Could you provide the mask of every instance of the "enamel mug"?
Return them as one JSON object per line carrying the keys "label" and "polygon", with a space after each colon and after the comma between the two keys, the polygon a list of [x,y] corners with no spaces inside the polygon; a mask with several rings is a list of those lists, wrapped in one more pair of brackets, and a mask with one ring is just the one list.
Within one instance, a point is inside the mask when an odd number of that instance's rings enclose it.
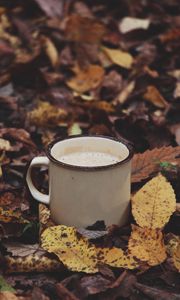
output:
{"label": "enamel mug", "polygon": [[[121,139],[117,140],[111,137],[99,136],[72,136],[66,139],[53,141],[46,149],[46,156],[35,157],[31,162],[26,176],[27,184],[32,195],[36,200],[50,206],[51,216],[52,220],[58,224],[63,224],[68,226],[85,227],[94,223],[98,220],[104,220],[106,225],[116,224],[122,226],[128,222],[130,202],[130,191],[131,161],[133,154],[133,149],[130,143]],[[79,151],[86,152],[86,151],[107,153],[115,156],[119,158],[118,162],[109,165],[88,167],[68,164],[62,162],[58,159],[64,155]],[[32,167],[47,166],[49,171],[49,195],[46,195],[37,190],[32,181],[31,174]]]}

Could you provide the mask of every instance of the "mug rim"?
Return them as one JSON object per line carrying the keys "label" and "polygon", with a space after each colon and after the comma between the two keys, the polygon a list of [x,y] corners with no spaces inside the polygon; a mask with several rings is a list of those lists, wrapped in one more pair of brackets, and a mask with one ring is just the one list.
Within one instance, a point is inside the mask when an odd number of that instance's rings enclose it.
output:
{"label": "mug rim", "polygon": [[[131,160],[134,154],[134,148],[132,143],[125,139],[121,137],[120,138],[110,137],[112,136],[96,135],[82,134],[84,135],[79,134],[81,135],[75,135],[69,136],[65,138],[60,138],[56,139],[48,144],[47,148],[45,150],[46,154],[50,161],[63,167],[69,169],[73,170],[88,171],[97,171],[109,169],[118,166],[122,165]],[[87,137],[92,138],[90,137],[98,138],[102,138],[107,139],[124,144],[127,148],[129,151],[129,152],[128,156],[124,159],[120,161],[109,165],[99,166],[83,166],[73,165],[62,162],[58,160],[51,154],[51,150],[52,148],[56,143],[70,139],[76,138],[80,138],[83,137]]]}

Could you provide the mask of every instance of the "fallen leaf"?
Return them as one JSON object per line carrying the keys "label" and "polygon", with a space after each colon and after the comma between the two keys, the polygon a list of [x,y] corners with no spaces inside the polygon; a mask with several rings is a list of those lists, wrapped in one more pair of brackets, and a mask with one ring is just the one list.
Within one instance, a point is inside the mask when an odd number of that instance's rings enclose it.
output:
{"label": "fallen leaf", "polygon": [[70,79],[66,82],[69,87],[79,93],[83,93],[91,89],[94,89],[100,85],[103,79],[104,75],[104,70],[101,66],[97,65],[90,65],[88,66],[84,69],[80,69],[80,68],[77,64],[73,69],[74,73],[75,71],[75,76]]}
{"label": "fallen leaf", "polygon": [[178,294],[173,293],[170,291],[165,290],[149,286],[142,284],[137,282],[136,284],[135,282],[135,287],[142,293],[148,297],[148,299],[159,300],[180,300],[180,295]]}
{"label": "fallen leaf", "polygon": [[4,139],[0,138],[0,151],[3,150],[7,151],[11,149],[11,146],[9,141]]}
{"label": "fallen leaf", "polygon": [[180,272],[180,240],[179,238],[179,242],[173,254],[173,262],[177,270]]}
{"label": "fallen leaf", "polygon": [[46,15],[51,18],[56,17],[62,17],[64,1],[62,0],[51,0],[51,2],[47,2],[46,0],[32,0],[35,1]]}
{"label": "fallen leaf", "polygon": [[42,36],[41,39],[43,46],[45,50],[45,52],[50,61],[52,66],[55,67],[58,65],[59,58],[58,51],[54,44],[48,37],[44,36]]}
{"label": "fallen leaf", "polygon": [[122,33],[126,33],[133,30],[140,29],[148,29],[148,28],[150,24],[150,20],[146,19],[135,18],[131,17],[124,17],[120,23],[119,25],[119,29]]}
{"label": "fallen leaf", "polygon": [[1,275],[0,277],[0,292],[8,291],[11,292],[15,292],[15,291],[5,280]]}
{"label": "fallen leaf", "polygon": [[102,231],[98,230],[100,231],[96,230],[89,230],[82,228],[78,228],[77,231],[83,236],[88,239],[95,239],[100,238],[108,234],[108,231],[100,230]]}
{"label": "fallen leaf", "polygon": [[59,125],[66,120],[67,116],[67,112],[63,109],[53,105],[48,102],[45,102],[39,101],[37,108],[27,113],[27,116],[31,124],[36,125],[34,126],[49,127],[54,127]]}
{"label": "fallen leaf", "polygon": [[131,180],[134,184],[134,182],[139,182],[149,177],[152,173],[157,171],[160,170],[159,166],[161,162],[166,162],[173,163],[178,162],[178,158],[177,160],[176,157],[180,156],[180,146],[174,147],[170,146],[158,148],[154,148],[153,150],[148,150],[143,153],[137,154],[134,155],[132,162],[132,176]]}
{"label": "fallen leaf", "polygon": [[122,90],[117,97],[113,102],[115,104],[119,103],[122,104],[126,101],[134,89],[135,87],[135,81],[132,81],[126,85]]}
{"label": "fallen leaf", "polygon": [[180,123],[176,123],[178,124],[174,124],[169,126],[170,130],[170,131],[174,134],[176,142],[180,147]]}
{"label": "fallen leaf", "polygon": [[36,254],[42,255],[46,252],[44,250],[40,248],[38,244],[28,245],[30,244],[22,244],[14,242],[6,242],[2,244],[6,247],[7,251],[11,253],[13,257],[14,256],[21,257],[25,257],[29,255]]}
{"label": "fallen leaf", "polygon": [[173,94],[174,98],[179,98],[180,96],[180,82],[177,82],[176,85],[176,87]]}
{"label": "fallen leaf", "polygon": [[69,268],[70,270],[75,271],[89,273],[96,273],[98,270],[96,266],[97,262],[96,253],[96,248],[88,243],[88,240],[82,237],[78,237],[76,229],[72,227],[62,226],[64,225],[58,225],[60,226],[55,226],[47,228],[42,234],[41,237],[42,248],[48,251],[48,252],[56,254],[61,262]]}
{"label": "fallen leaf", "polygon": [[151,266],[159,265],[161,263],[166,259],[166,249],[164,245],[163,239],[163,235],[161,231],[157,229],[141,228],[137,226],[133,225],[132,226],[132,231],[128,244],[128,248],[132,256],[134,256],[138,259],[146,262]]}
{"label": "fallen leaf", "polygon": [[111,280],[107,279],[100,275],[94,275],[92,276],[87,276],[82,278],[80,283],[82,288],[85,290],[87,296],[92,295],[94,295],[106,290],[109,288],[112,282]]}
{"label": "fallen leaf", "polygon": [[30,255],[23,257],[15,256],[15,257],[8,255],[5,256],[6,273],[11,274],[11,273],[34,272],[51,272],[59,270],[64,270],[64,268],[62,264],[57,259],[49,257],[46,254],[42,255],[34,254],[30,254]]}
{"label": "fallen leaf", "polygon": [[115,49],[111,49],[106,47],[102,47],[102,50],[114,64],[116,64],[120,66],[128,69],[131,68],[132,65],[134,60],[132,56],[127,52],[121,51],[123,50]]}
{"label": "fallen leaf", "polygon": [[82,134],[82,131],[78,123],[73,123],[68,129],[68,134],[69,136],[74,135],[78,135]]}
{"label": "fallen leaf", "polygon": [[172,214],[176,209],[176,199],[174,191],[170,183],[166,179],[165,177],[160,174],[155,177],[146,183],[132,198],[132,213],[136,221],[139,226],[154,229],[159,228],[163,228],[165,224],[169,221],[169,219]]}
{"label": "fallen leaf", "polygon": [[0,299],[3,300],[20,300],[18,296],[17,298],[16,295],[9,291],[3,291],[5,292],[0,292]]}
{"label": "fallen leaf", "polygon": [[160,36],[160,39],[162,43],[166,43],[174,40],[178,40],[180,37],[180,29],[178,28],[173,28],[169,30]]}
{"label": "fallen leaf", "polygon": [[148,86],[147,89],[146,93],[143,95],[144,99],[152,103],[153,104],[157,107],[162,108],[166,108],[170,105],[168,103],[160,93],[156,87],[154,86]]}
{"label": "fallen leaf", "polygon": [[79,298],[78,298],[70,291],[64,286],[60,283],[56,284],[56,294],[58,295],[58,299],[67,300],[79,300]]}
{"label": "fallen leaf", "polygon": [[55,225],[53,221],[51,220],[50,213],[50,209],[45,205],[41,203],[39,205],[39,222],[40,226],[39,230],[39,234],[41,234],[44,229],[48,227],[53,226]]}
{"label": "fallen leaf", "polygon": [[3,137],[10,138],[16,141],[22,142],[24,146],[28,146],[32,148],[30,149],[36,148],[35,144],[32,142],[30,134],[25,129],[21,128],[1,128],[0,131],[0,136]]}
{"label": "fallen leaf", "polygon": [[133,257],[133,256],[129,254],[125,254],[123,250],[119,248],[114,247],[112,248],[97,248],[97,252],[98,260],[99,263],[103,263],[111,266],[112,267],[122,268],[129,269],[134,269],[138,267],[138,263],[137,262]]}
{"label": "fallen leaf", "polygon": [[93,18],[89,18],[78,15],[72,14],[74,15],[69,16],[67,21],[66,28],[66,35],[67,39],[72,41],[79,42],[94,44],[100,43],[100,42],[106,31],[105,25]]}
{"label": "fallen leaf", "polygon": [[7,209],[0,207],[0,221],[6,223],[12,222],[12,223],[16,222],[14,223],[20,223],[25,224],[23,223],[28,223],[30,222],[22,217],[22,212],[19,210],[16,211],[16,210]]}

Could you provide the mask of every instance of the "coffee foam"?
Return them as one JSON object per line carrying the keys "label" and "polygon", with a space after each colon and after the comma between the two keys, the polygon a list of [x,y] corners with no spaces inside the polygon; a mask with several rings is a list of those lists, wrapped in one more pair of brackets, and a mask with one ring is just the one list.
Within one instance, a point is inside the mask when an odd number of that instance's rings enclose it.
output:
{"label": "coffee foam", "polygon": [[104,166],[111,165],[117,163],[123,159],[118,158],[118,157],[108,153],[100,152],[91,152],[87,151],[89,152],[76,152],[70,153],[63,155],[58,158],[59,161],[70,165],[86,167],[91,167]]}

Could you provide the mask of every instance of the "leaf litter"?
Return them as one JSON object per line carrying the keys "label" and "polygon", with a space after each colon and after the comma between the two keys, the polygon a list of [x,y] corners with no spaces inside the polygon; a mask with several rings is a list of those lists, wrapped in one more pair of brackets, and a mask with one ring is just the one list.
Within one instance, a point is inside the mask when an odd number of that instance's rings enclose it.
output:
{"label": "leaf litter", "polygon": [[[180,290],[177,284],[169,286],[154,279],[165,275],[167,283],[176,277],[179,270],[179,242],[175,243],[171,250],[166,241],[169,234],[179,236],[178,221],[179,215],[178,208],[180,196],[179,175],[179,133],[178,129],[180,108],[179,103],[179,71],[177,66],[179,43],[178,1],[158,3],[121,1],[117,6],[116,1],[104,3],[95,2],[30,0],[28,1],[2,2],[0,9],[0,101],[1,105],[0,118],[0,192],[1,212],[0,216],[1,256],[1,272],[8,284],[12,282],[15,292],[5,291],[0,293],[2,299],[85,299],[89,297],[93,299],[143,299],[148,297],[154,299],[179,299]],[[61,240],[51,254],[46,250],[40,253],[36,250],[43,235],[55,225],[46,206],[37,206],[25,188],[24,177],[28,163],[34,156],[44,154],[43,149],[52,139],[61,138],[77,133],[106,134],[117,138],[122,137],[134,143],[135,153],[132,164],[132,213],[134,217],[126,227],[115,229],[103,227],[98,223],[91,229],[74,230],[73,235],[86,242],[84,248],[80,249],[88,262],[87,272],[99,272],[90,275],[77,271],[69,271],[74,268],[82,270],[82,262],[78,264],[71,251],[69,261],[67,253],[61,253]],[[39,172],[33,171],[36,184],[41,191],[47,193],[48,179],[46,171],[42,168]],[[96,250],[97,265],[92,263],[87,253],[87,245]],[[39,276],[45,276],[38,281]],[[14,241],[14,248],[10,247]],[[50,243],[53,237],[49,236]],[[151,272],[154,277],[151,281]]]}

